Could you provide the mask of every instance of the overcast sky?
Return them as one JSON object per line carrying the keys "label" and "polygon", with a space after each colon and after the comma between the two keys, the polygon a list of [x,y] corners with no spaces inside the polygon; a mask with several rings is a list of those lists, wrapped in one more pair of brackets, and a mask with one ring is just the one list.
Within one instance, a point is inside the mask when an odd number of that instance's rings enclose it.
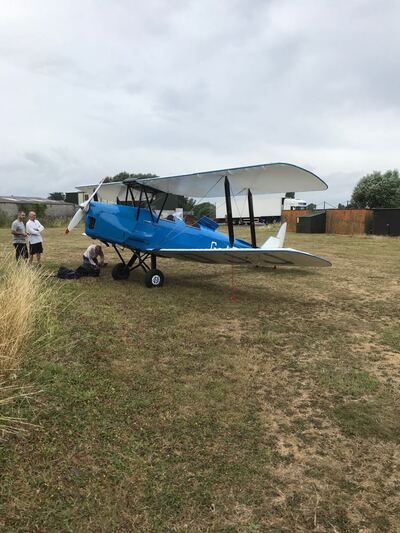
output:
{"label": "overcast sky", "polygon": [[45,195],[52,191],[73,190],[76,185],[97,182],[103,175],[113,175],[122,170],[167,175],[276,161],[291,162],[312,170],[328,183],[329,191],[297,196],[318,202],[325,200],[334,204],[348,200],[356,181],[367,172],[399,167],[400,79],[400,2],[395,0],[195,0],[129,0],[0,0],[0,72],[1,94],[0,161],[0,194]]}

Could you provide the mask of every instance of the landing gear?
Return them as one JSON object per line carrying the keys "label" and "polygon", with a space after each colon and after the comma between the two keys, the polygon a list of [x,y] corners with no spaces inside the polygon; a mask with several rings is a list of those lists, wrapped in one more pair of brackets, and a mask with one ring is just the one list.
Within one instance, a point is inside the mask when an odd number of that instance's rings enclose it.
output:
{"label": "landing gear", "polygon": [[145,283],[148,288],[159,287],[163,286],[164,282],[164,276],[162,272],[160,270],[156,269],[151,269],[145,273]]}
{"label": "landing gear", "polygon": [[[155,254],[137,251],[133,252],[131,259],[126,263],[117,247],[114,244],[114,248],[122,263],[116,264],[112,270],[112,276],[114,280],[127,280],[131,271],[137,268],[141,267],[145,273],[145,283],[148,288],[158,287],[162,287],[164,283],[164,275],[161,271],[157,269],[156,258]],[[151,268],[147,263],[150,257]]]}
{"label": "landing gear", "polygon": [[112,270],[112,276],[114,280],[126,280],[129,278],[130,270],[128,266],[123,263],[118,263],[120,264],[115,265]]}

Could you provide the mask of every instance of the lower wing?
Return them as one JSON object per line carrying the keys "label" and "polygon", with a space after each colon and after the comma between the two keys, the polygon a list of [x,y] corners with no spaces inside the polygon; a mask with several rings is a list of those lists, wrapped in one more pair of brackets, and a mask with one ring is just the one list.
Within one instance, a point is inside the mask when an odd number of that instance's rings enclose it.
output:
{"label": "lower wing", "polygon": [[214,264],[243,264],[261,266],[290,266],[313,267],[327,267],[332,266],[330,262],[317,256],[301,251],[289,248],[281,248],[264,250],[257,248],[229,248],[225,249],[166,249],[154,250],[155,254],[160,257],[172,258]]}

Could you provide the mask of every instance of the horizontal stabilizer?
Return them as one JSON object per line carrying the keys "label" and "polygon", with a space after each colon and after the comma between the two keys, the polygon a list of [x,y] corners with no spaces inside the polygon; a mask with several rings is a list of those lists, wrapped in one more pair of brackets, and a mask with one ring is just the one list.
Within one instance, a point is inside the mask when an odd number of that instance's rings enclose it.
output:
{"label": "horizontal stabilizer", "polygon": [[305,252],[289,248],[280,248],[267,250],[255,248],[233,248],[219,249],[215,248],[213,249],[167,249],[153,250],[157,256],[171,258],[214,264],[235,264],[265,266],[269,267],[278,266],[322,267],[332,266],[330,262],[324,259]]}
{"label": "horizontal stabilizer", "polygon": [[284,243],[287,225],[286,221],[284,224],[282,224],[276,236],[277,237],[270,236],[264,243],[261,247],[262,250],[264,250],[282,248]]}

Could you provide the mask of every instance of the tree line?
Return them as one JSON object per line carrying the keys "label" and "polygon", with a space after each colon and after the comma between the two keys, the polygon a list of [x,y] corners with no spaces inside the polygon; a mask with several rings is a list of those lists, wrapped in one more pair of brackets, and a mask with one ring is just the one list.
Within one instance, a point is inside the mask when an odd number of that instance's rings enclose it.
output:
{"label": "tree line", "polygon": [[[347,205],[339,203],[338,206],[339,209],[348,208],[363,209],[384,208],[400,208],[400,175],[398,169],[393,169],[385,172],[375,171],[362,177],[356,185],[353,190],[351,198]],[[313,202],[306,207],[310,210],[314,210],[317,207]]]}

